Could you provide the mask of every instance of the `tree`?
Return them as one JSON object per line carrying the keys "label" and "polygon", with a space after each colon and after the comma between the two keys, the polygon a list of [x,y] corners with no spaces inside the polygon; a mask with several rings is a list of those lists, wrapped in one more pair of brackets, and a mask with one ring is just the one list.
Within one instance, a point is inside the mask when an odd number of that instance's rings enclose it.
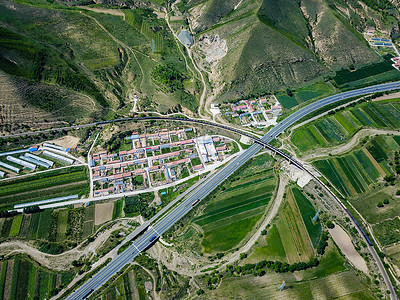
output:
{"label": "tree", "polygon": [[335,227],[334,223],[330,220],[329,219],[326,223],[326,225],[329,229],[333,229]]}
{"label": "tree", "polygon": [[244,259],[247,258],[247,254],[245,253],[240,253],[240,259]]}
{"label": "tree", "polygon": [[389,199],[385,199],[383,203],[385,204],[389,204]]}
{"label": "tree", "polygon": [[377,207],[381,208],[381,207],[385,206],[384,205],[382,201],[379,201],[377,205]]}

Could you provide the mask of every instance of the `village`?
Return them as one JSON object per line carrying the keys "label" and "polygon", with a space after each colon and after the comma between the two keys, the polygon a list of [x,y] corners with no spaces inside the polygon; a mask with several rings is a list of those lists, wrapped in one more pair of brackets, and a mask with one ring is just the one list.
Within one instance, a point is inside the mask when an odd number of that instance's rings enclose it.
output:
{"label": "village", "polygon": [[215,163],[224,161],[237,150],[236,142],[228,138],[217,135],[206,135],[195,138],[196,128],[187,128],[172,130],[164,129],[158,132],[141,134],[135,133],[125,138],[125,142],[129,142],[132,149],[111,153],[103,151],[91,155],[90,163],[90,172],[92,172],[93,192],[94,197],[120,193],[157,187],[195,176],[200,172],[206,172],[216,167]]}
{"label": "village", "polygon": [[[251,126],[261,128],[277,124],[277,120],[282,111],[282,107],[274,94],[257,99],[249,100],[241,100],[237,102],[229,104],[221,104],[218,108],[223,118],[232,123],[243,126]],[[211,110],[216,110],[217,106],[212,104]]]}

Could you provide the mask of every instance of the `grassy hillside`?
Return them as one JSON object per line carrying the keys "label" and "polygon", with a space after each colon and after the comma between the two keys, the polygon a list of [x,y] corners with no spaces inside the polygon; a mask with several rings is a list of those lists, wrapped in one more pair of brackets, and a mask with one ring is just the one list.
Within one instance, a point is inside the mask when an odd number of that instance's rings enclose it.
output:
{"label": "grassy hillside", "polygon": [[[12,97],[1,111],[7,111],[7,116],[1,116],[7,123],[2,123],[4,131],[11,132],[21,127],[35,128],[52,126],[66,122],[79,122],[102,118],[110,118],[127,114],[133,107],[132,94],[139,94],[138,108],[166,110],[180,104],[194,111],[197,107],[196,95],[199,89],[192,72],[186,69],[185,61],[164,19],[156,17],[152,9],[143,8],[132,10],[126,9],[118,15],[90,11],[80,8],[66,6],[63,2],[31,1],[27,0],[15,1],[0,0],[0,70],[9,83],[25,79],[23,88],[10,84],[0,86],[0,93],[16,93],[19,97]],[[179,90],[174,93],[164,89],[162,85],[153,80],[152,73],[155,68],[168,65],[172,63],[180,74],[182,84]],[[15,113],[20,106],[32,108],[37,115],[45,116],[46,123],[36,127],[31,117],[25,122]],[[32,91],[26,92],[25,85],[31,86],[33,90],[41,90],[46,85],[45,91],[49,90],[49,95],[44,95],[45,101],[36,101],[36,96],[30,97]],[[79,114],[76,111],[75,102],[82,103]]]}
{"label": "grassy hillside", "polygon": [[[212,72],[212,78],[216,86],[223,87],[220,96],[221,100],[235,99],[250,94],[261,94],[274,91],[302,86],[311,81],[326,79],[342,68],[359,67],[383,60],[368,45],[360,33],[367,26],[374,25],[386,30],[391,26],[398,26],[391,22],[395,18],[384,10],[376,11],[367,6],[339,1],[319,1],[313,0],[295,1],[283,0],[271,1],[261,0],[243,1],[236,7],[238,1],[216,1],[208,0],[192,6],[191,10],[193,27],[199,39],[204,35],[217,35],[227,42],[228,52],[223,58],[211,64],[204,63],[204,67]],[[199,53],[202,58],[204,53]]]}

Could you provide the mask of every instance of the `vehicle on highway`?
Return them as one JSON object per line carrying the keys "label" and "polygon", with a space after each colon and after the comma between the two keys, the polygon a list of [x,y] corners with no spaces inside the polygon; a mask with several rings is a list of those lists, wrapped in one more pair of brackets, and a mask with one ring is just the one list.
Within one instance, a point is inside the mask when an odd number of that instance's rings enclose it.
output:
{"label": "vehicle on highway", "polygon": [[88,296],[95,290],[93,289],[92,289],[81,298],[84,299],[88,298]]}
{"label": "vehicle on highway", "polygon": [[149,242],[153,242],[157,237],[157,235],[152,236],[149,240]]}
{"label": "vehicle on highway", "polygon": [[192,206],[194,206],[201,200],[199,199],[198,199],[192,203]]}

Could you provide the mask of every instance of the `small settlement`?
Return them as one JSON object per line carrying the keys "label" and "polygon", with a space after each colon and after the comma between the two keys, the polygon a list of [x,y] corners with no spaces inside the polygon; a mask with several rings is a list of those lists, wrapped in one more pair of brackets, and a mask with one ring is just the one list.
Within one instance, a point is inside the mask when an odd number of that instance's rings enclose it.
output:
{"label": "small settlement", "polygon": [[229,121],[235,123],[239,125],[246,126],[263,127],[277,124],[277,119],[281,113],[282,107],[275,95],[271,95],[263,98],[248,100],[241,100],[235,103],[229,105],[225,104],[221,105],[220,110],[223,117]]}
{"label": "small settlement", "polygon": [[[190,176],[200,171],[209,170],[209,166],[228,157],[232,151],[232,141],[224,137],[218,136],[204,136],[195,138],[192,133],[196,128],[187,128],[172,130],[164,129],[158,132],[141,134],[135,133],[124,138],[131,143],[133,149],[120,151],[116,153],[110,153],[104,151],[91,155],[90,166],[93,176],[93,196],[103,196],[165,185]],[[190,137],[186,134],[190,133]]]}

